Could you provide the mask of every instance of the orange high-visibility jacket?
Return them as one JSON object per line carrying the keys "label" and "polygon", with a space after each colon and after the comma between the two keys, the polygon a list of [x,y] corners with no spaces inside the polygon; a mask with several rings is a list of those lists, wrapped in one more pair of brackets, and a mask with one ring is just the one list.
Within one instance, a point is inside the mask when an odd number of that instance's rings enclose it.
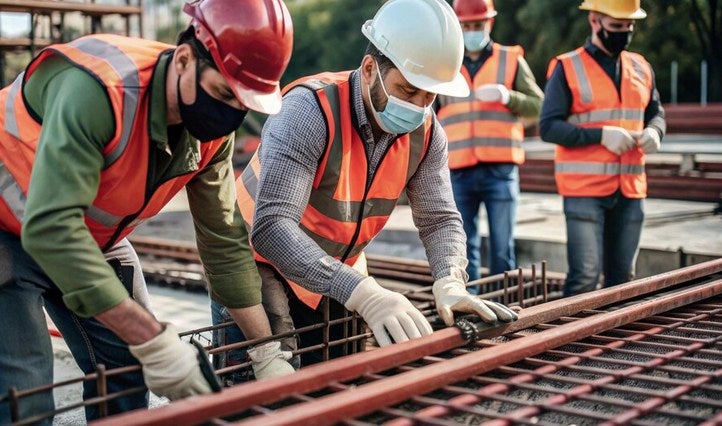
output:
{"label": "orange high-visibility jacket", "polygon": [[[549,65],[552,70],[557,60],[561,62],[573,99],[567,121],[584,128],[600,128],[606,125],[618,126],[631,131],[641,131],[644,126],[644,112],[650,100],[653,80],[651,67],[641,55],[626,51],[620,54],[621,83],[619,92],[612,80],[584,48],[580,47],[574,51],[559,56]],[[644,169],[644,154],[639,146],[619,156],[613,153],[599,143],[587,146],[571,148],[557,145],[555,156],[555,177],[559,194],[566,196],[608,196],[621,187],[622,194],[629,198],[645,198],[647,193],[646,175]]]}
{"label": "orange high-visibility jacket", "polygon": [[[328,254],[349,265],[353,265],[366,246],[383,227],[392,212],[403,190],[419,166],[427,151],[431,135],[432,122],[430,118],[414,132],[401,136],[393,142],[368,183],[367,178],[369,174],[364,142],[354,127],[352,117],[355,112],[352,107],[349,72],[325,73],[300,79],[290,84],[284,91],[300,85],[314,91],[327,124],[328,136],[325,153],[319,162],[308,203],[299,226],[308,235]],[[250,232],[252,228],[256,191],[261,165],[256,151],[249,164],[237,180],[236,185],[239,206]],[[316,309],[321,299],[321,295],[313,293],[294,283],[289,282],[296,295],[309,306]],[[258,261],[269,262],[256,253]]]}
{"label": "orange high-visibility jacket", "polygon": [[453,170],[472,166],[485,162],[497,162],[521,164],[524,162],[524,151],[521,145],[524,138],[524,126],[520,119],[506,106],[501,103],[482,102],[475,99],[474,90],[485,84],[495,83],[504,85],[511,91],[516,76],[519,58],[524,55],[521,46],[503,46],[496,43],[492,45],[492,53],[472,80],[467,70],[463,65],[461,71],[472,90],[469,96],[464,98],[440,96],[439,100],[441,107],[438,112],[438,117],[448,137],[449,167]]}
{"label": "orange high-visibility jacket", "polygon": [[[126,236],[139,224],[156,214],[196,173],[176,177],[160,185],[147,200],[145,195],[150,143],[148,119],[149,89],[154,68],[161,53],[175,47],[162,43],[110,35],[94,35],[81,38],[67,44],[54,45],[43,50],[29,65],[13,84],[0,91],[0,104],[4,112],[0,117],[0,222],[0,229],[20,235],[31,171],[41,129],[40,123],[27,108],[23,98],[22,87],[35,70],[48,58],[56,55],[64,58],[93,76],[104,87],[112,106],[116,125],[114,137],[107,144],[103,152],[105,163],[100,175],[100,183],[96,197],[85,213],[85,222],[100,248],[105,250]],[[221,139],[201,144],[198,171],[202,170],[210,161],[225,141]],[[68,158],[70,168],[74,159]]]}

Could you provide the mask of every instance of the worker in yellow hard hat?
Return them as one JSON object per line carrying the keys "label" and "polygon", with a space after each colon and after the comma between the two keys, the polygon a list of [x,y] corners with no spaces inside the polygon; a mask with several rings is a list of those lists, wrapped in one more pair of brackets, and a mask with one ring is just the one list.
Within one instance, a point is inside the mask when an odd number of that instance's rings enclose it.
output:
{"label": "worker in yellow hard hat", "polygon": [[642,55],[626,50],[631,40],[636,20],[647,17],[638,0],[585,0],[579,8],[587,11],[592,34],[585,45],[555,58],[550,63],[540,122],[540,132],[543,140],[557,144],[555,159],[555,177],[558,191],[564,198],[564,210],[566,219],[568,271],[563,293],[567,296],[595,290],[603,273],[602,287],[609,287],[633,279],[644,214],[643,200],[648,194],[644,167],[646,155],[657,152],[666,129],[663,110],[656,87],[653,69]]}

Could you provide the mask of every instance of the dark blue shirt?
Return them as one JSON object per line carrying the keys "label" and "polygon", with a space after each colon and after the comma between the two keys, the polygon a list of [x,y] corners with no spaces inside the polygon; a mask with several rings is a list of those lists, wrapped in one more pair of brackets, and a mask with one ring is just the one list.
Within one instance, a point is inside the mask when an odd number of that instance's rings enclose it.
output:
{"label": "dark blue shirt", "polygon": [[[557,63],[546,84],[545,91],[545,96],[540,117],[539,127],[542,140],[568,147],[577,147],[601,143],[602,128],[583,128],[566,121],[570,114],[570,109],[573,101],[571,92],[560,61]],[[592,56],[612,80],[619,91],[621,77],[619,56],[611,57],[588,40],[583,47]],[[666,130],[666,125],[664,119],[664,113],[654,81],[654,74],[652,70],[652,84],[650,101],[645,110],[644,119],[645,127],[654,127],[660,134],[662,138]]]}

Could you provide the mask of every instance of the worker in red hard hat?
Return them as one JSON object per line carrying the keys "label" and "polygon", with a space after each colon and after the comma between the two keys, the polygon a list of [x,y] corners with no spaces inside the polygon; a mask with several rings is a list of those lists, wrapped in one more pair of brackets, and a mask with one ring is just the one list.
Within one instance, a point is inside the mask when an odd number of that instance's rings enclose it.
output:
{"label": "worker in red hard hat", "polygon": [[[541,108],[543,93],[537,84],[529,66],[525,60],[522,46],[506,46],[493,42],[490,36],[497,13],[492,0],[455,0],[452,5],[462,27],[465,51],[461,71],[472,90],[469,96],[460,98],[441,96],[437,97],[438,117],[448,137],[449,163],[454,199],[462,217],[466,239],[468,264],[466,269],[470,281],[481,278],[482,248],[479,226],[480,209],[483,205],[487,212],[488,226],[488,266],[491,275],[497,275],[516,268],[515,248],[513,235],[519,196],[519,167],[525,159],[522,143],[525,136],[525,127],[536,122]],[[472,287],[469,291],[478,292],[479,288]]]}
{"label": "worker in red hard hat", "polygon": [[[0,275],[0,372],[0,424],[13,421],[6,395],[10,386],[20,390],[53,383],[53,357],[43,307],[61,332],[79,366],[88,375],[103,363],[107,369],[142,364],[142,370],[107,376],[108,395],[146,385],[154,393],[173,399],[210,392],[219,385],[202,349],[180,340],[173,325],[159,322],[147,308],[147,292],[137,256],[126,238],[136,226],[153,217],[182,189],[186,190],[211,297],[226,306],[249,339],[270,336],[270,325],[261,304],[260,280],[236,200],[232,165],[233,135],[249,109],[271,114],[280,110],[279,81],[290,59],[293,33],[291,18],[282,0],[198,0],[183,9],[192,17],[191,25],[181,36],[177,46],[113,35],[92,35],[42,50],[11,85],[0,91]],[[276,341],[249,350],[257,378],[265,378],[294,372]],[[51,390],[21,398],[17,410],[21,418],[54,410]],[[148,406],[148,392],[140,391],[108,400],[108,414]],[[98,396],[94,381],[84,381],[84,399]],[[88,420],[98,417],[100,410],[92,405],[85,408]]]}

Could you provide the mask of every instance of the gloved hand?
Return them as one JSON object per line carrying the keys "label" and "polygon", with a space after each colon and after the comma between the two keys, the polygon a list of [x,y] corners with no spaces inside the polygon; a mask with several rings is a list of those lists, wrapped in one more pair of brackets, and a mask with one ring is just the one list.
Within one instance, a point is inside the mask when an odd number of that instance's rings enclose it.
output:
{"label": "gloved hand", "polygon": [[[129,345],[130,351],[141,363],[146,386],[155,394],[175,400],[195,395],[211,393],[213,388],[201,369],[198,349],[191,344],[181,341],[175,328],[172,324],[164,323],[165,328],[159,335],[144,343],[137,345]],[[204,353],[200,355],[206,357]]]}
{"label": "gloved hand", "polygon": [[510,99],[510,92],[504,85],[500,84],[486,84],[481,86],[474,91],[476,99],[483,102],[499,102],[506,106],[509,103]]}
{"label": "gloved hand", "polygon": [[380,346],[386,346],[392,343],[391,337],[396,343],[431,334],[432,328],[426,319],[417,308],[415,308],[407,298],[400,294],[383,288],[371,277],[367,277],[358,284],[345,304],[348,310],[358,312],[373,331],[375,337]]}
{"label": "gloved hand", "polygon": [[615,126],[603,126],[602,133],[601,144],[614,154],[620,155],[628,151],[636,146],[636,141],[626,129]]}
{"label": "gloved hand", "polygon": [[643,131],[639,139],[639,144],[644,153],[651,154],[657,152],[661,144],[661,140],[659,132],[655,129],[650,127],[646,127]]}
{"label": "gloved hand", "polygon": [[288,351],[281,351],[280,346],[280,342],[276,341],[271,341],[252,348],[247,351],[252,361],[251,363],[256,380],[261,380],[290,374],[294,372],[294,369],[287,361],[292,358],[292,353]]}
{"label": "gloved hand", "polygon": [[434,282],[432,289],[436,302],[436,308],[439,315],[446,325],[450,326],[454,324],[454,317],[453,312],[459,312],[476,314],[484,321],[488,323],[493,323],[498,321],[507,322],[512,322],[518,319],[518,315],[513,311],[504,305],[482,299],[470,294],[466,289],[463,280],[454,276],[447,276]]}

